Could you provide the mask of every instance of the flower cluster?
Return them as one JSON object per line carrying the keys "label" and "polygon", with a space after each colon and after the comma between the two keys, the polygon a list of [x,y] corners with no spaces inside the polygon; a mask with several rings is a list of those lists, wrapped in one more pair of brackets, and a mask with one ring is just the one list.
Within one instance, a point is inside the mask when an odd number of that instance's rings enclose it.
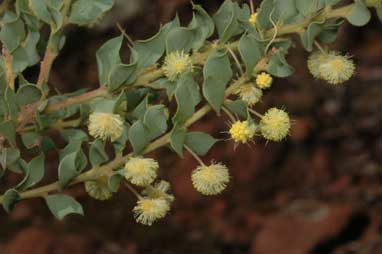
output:
{"label": "flower cluster", "polygon": [[133,184],[137,185],[138,186],[146,186],[150,184],[156,179],[157,175],[157,171],[159,167],[158,163],[153,159],[148,158],[136,157],[131,157],[125,165],[124,170],[124,174],[125,178]]}
{"label": "flower cluster", "polygon": [[335,85],[340,84],[350,79],[354,73],[355,69],[354,63],[349,57],[341,55],[336,52],[332,51],[328,53],[318,51],[311,54],[308,59],[308,68],[311,73],[314,77],[318,79],[322,79],[326,81],[330,84]]}
{"label": "flower cluster", "polygon": [[192,71],[193,67],[192,61],[190,56],[182,51],[174,51],[176,52],[172,52],[166,56],[163,67],[162,68],[166,76],[170,81],[174,81],[182,74],[184,74]]}
{"label": "flower cluster", "polygon": [[253,13],[253,15],[252,13],[249,19],[249,22],[253,25],[255,26],[257,22],[257,16],[258,14],[257,13]]}
{"label": "flower cluster", "polygon": [[242,85],[241,85],[237,92],[237,93],[243,101],[247,103],[250,107],[251,106],[259,102],[263,94],[262,90],[258,88],[251,83],[246,83]]}
{"label": "flower cluster", "polygon": [[[64,40],[65,24],[74,24],[85,26],[93,25],[109,10],[113,8],[113,1],[103,1],[102,8],[97,8],[97,1],[58,1],[54,9],[47,1],[9,1],[0,9],[2,23],[0,40],[3,48],[2,77],[0,84],[0,159],[0,177],[10,171],[21,171],[25,174],[21,183],[5,191],[0,197],[0,204],[8,211],[21,199],[43,196],[53,214],[60,219],[68,213],[84,213],[80,203],[62,193],[50,193],[81,182],[89,196],[98,200],[109,200],[122,182],[138,199],[133,211],[136,221],[145,225],[151,225],[168,214],[174,199],[169,182],[158,179],[159,164],[155,159],[143,157],[145,152],[168,146],[180,156],[187,150],[199,163],[189,179],[196,191],[204,195],[217,195],[227,188],[231,177],[227,166],[221,163],[205,164],[199,156],[205,155],[218,140],[203,132],[191,131],[191,126],[211,111],[223,112],[231,119],[227,133],[235,146],[253,144],[256,135],[270,141],[280,141],[288,136],[291,126],[290,116],[283,109],[269,108],[263,115],[254,109],[273,84],[274,78],[291,76],[293,69],[286,60],[292,44],[290,34],[301,34],[302,45],[310,52],[313,44],[320,50],[310,54],[307,64],[312,75],[333,85],[340,84],[350,79],[356,70],[352,58],[320,46],[318,41],[325,43],[332,39],[343,18],[355,25],[362,25],[371,18],[367,7],[382,8],[382,0],[357,0],[349,5],[334,6],[338,1],[321,1],[320,8],[308,8],[312,4],[300,4],[290,1],[288,5],[294,12],[281,16],[286,1],[263,1],[255,12],[253,3],[242,6],[229,0],[211,17],[201,6],[193,5],[193,17],[188,26],[181,26],[178,17],[166,25],[152,38],[134,44],[126,33],[107,41],[96,53],[99,83],[101,87],[92,91],[81,91],[49,97],[52,93],[49,75]],[[47,150],[60,148],[57,183],[31,189],[43,177],[27,174],[32,169],[39,175],[44,172]],[[40,57],[36,50],[40,51],[41,33],[49,28],[53,36],[48,41],[45,56]],[[38,80],[26,80],[25,71],[40,62]],[[130,60],[126,62],[120,57],[127,52],[121,52],[124,38],[129,39]],[[48,135],[50,128],[57,130],[66,142],[65,147]],[[23,153],[30,151],[37,156],[26,163]],[[320,30],[316,33],[308,33],[318,19]],[[52,22],[51,18],[62,20],[71,22]],[[81,11],[87,6],[92,13]],[[301,22],[301,16],[312,17]]]}
{"label": "flower cluster", "polygon": [[170,205],[169,202],[164,199],[160,198],[142,198],[137,201],[137,205],[133,208],[134,215],[136,219],[136,221],[145,225],[151,226],[153,222],[166,216],[170,209]]}
{"label": "flower cluster", "polygon": [[93,181],[86,181],[85,184],[85,189],[89,196],[90,196],[95,199],[100,200],[106,200],[111,198],[112,197],[112,193],[108,186],[108,178],[107,176],[103,176]]}
{"label": "flower cluster", "polygon": [[88,130],[89,128],[89,134],[94,137],[103,140],[111,139],[112,142],[116,140],[122,135],[123,129],[123,121],[120,115],[116,114],[104,113],[99,113],[95,112],[95,113],[90,114],[89,119]]}
{"label": "flower cluster", "polygon": [[167,182],[162,180],[157,183],[153,185],[149,185],[142,191],[142,195],[137,202],[137,205],[133,209],[136,221],[145,225],[150,225],[157,220],[163,218],[170,210],[171,203],[174,201],[174,196],[168,192],[170,192],[170,184]]}
{"label": "flower cluster", "polygon": [[170,205],[174,200],[174,196],[169,193],[170,189],[170,184],[167,182],[162,180],[154,184],[153,183],[157,176],[157,171],[159,167],[158,163],[153,158],[133,157],[126,162],[123,172],[125,179],[133,184],[144,188],[138,200],[136,205],[133,210],[136,220],[136,221],[145,225],[150,225],[155,221],[164,217],[170,209]]}
{"label": "flower cluster", "polygon": [[270,108],[265,114],[262,118],[260,122],[260,129],[262,136],[268,140],[275,141],[280,141],[286,137],[290,131],[291,123],[288,113],[287,113],[283,110],[282,110],[275,108]]}
{"label": "flower cluster", "polygon": [[215,195],[221,193],[226,187],[229,181],[230,176],[229,175],[228,169],[224,164],[219,163],[217,164],[213,164],[209,166],[201,165],[195,169],[192,173],[192,183],[196,190],[205,195]]}
{"label": "flower cluster", "polygon": [[267,89],[271,87],[273,80],[272,76],[267,73],[263,72],[259,74],[258,74],[256,78],[256,85],[261,89]]}
{"label": "flower cluster", "polygon": [[248,121],[237,121],[232,124],[232,125],[229,131],[231,137],[235,142],[240,143],[238,142],[245,144],[252,139],[256,131],[256,126]]}

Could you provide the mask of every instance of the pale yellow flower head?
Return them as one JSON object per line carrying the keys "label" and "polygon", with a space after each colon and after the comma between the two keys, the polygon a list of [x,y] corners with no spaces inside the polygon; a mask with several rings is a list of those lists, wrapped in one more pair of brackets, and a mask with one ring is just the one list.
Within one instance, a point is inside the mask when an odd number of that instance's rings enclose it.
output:
{"label": "pale yellow flower head", "polygon": [[340,84],[350,79],[354,73],[355,69],[355,66],[352,60],[345,56],[340,55],[335,52],[332,52],[327,55],[327,59],[319,65],[319,70],[321,77],[329,83],[335,85]]}
{"label": "pale yellow flower head", "polygon": [[251,15],[249,19],[249,22],[253,25],[255,26],[257,22],[257,14],[258,16],[257,12],[252,14]]}
{"label": "pale yellow flower head", "polygon": [[108,180],[107,176],[103,176],[96,180],[92,181],[86,181],[85,184],[85,189],[89,196],[90,196],[95,199],[100,200],[106,200],[111,198],[112,197],[112,193],[108,187]]}
{"label": "pale yellow flower head", "polygon": [[246,143],[252,139],[256,131],[256,126],[253,124],[249,123],[249,121],[237,121],[232,124],[232,125],[229,131],[229,135],[230,134],[232,139],[237,143],[241,143],[245,144]]}
{"label": "pale yellow flower head", "polygon": [[143,195],[153,199],[160,198],[162,198],[171,203],[173,200],[174,202],[174,197],[171,193],[170,195],[170,186],[169,182],[162,180],[152,186],[150,185],[145,188],[142,192]]}
{"label": "pale yellow flower head", "polygon": [[256,78],[256,85],[261,89],[266,89],[271,87],[273,80],[272,76],[270,74],[263,72],[259,74],[258,74]]}
{"label": "pale yellow flower head", "polygon": [[237,92],[242,100],[246,102],[249,105],[253,105],[259,102],[263,94],[262,90],[256,87],[252,84],[251,83],[247,83],[242,85],[241,85]]}
{"label": "pale yellow flower head", "polygon": [[157,176],[157,171],[159,166],[157,162],[153,159],[149,158],[135,157],[133,157],[129,159],[125,165],[124,170],[124,175],[127,180],[134,184],[138,186],[146,186],[150,184],[154,181]]}
{"label": "pale yellow flower head", "polygon": [[198,167],[193,171],[192,176],[192,182],[195,189],[199,192],[205,195],[215,195],[221,193],[226,187],[229,181],[230,176],[229,175],[228,169],[224,164],[218,163],[220,164],[213,164],[209,166],[202,165]]}
{"label": "pale yellow flower head", "polygon": [[313,76],[314,77],[318,79],[321,79],[322,77],[319,69],[321,64],[327,59],[326,54],[325,54],[320,51],[316,51],[312,53],[311,53],[308,58],[307,65],[310,72]]}
{"label": "pale yellow flower head", "polygon": [[322,79],[326,81],[331,84],[335,85],[340,84],[350,79],[353,74],[354,74],[355,68],[353,61],[346,56],[343,56],[334,51],[327,53],[318,51],[311,54],[308,59],[308,68],[312,75],[316,78]]}
{"label": "pale yellow flower head", "polygon": [[101,113],[96,112],[89,115],[89,125],[88,123],[89,134],[94,137],[103,140],[107,140],[109,137],[113,142],[117,139],[122,135],[123,129],[123,121],[119,114]]}
{"label": "pale yellow flower head", "polygon": [[175,81],[181,74],[187,73],[192,71],[193,67],[192,61],[190,56],[182,51],[174,51],[167,55],[165,58],[164,64],[162,68],[166,77],[171,81]]}
{"label": "pale yellow flower head", "polygon": [[133,208],[134,216],[137,222],[142,223],[140,224],[151,226],[153,222],[166,216],[170,209],[170,205],[169,202],[162,198],[142,198],[137,201],[137,205]]}
{"label": "pale yellow flower head", "polygon": [[283,110],[275,108],[270,108],[265,114],[262,118],[260,122],[260,128],[262,136],[267,139],[273,141],[280,141],[286,137],[290,131],[291,123],[288,113],[287,113]]}

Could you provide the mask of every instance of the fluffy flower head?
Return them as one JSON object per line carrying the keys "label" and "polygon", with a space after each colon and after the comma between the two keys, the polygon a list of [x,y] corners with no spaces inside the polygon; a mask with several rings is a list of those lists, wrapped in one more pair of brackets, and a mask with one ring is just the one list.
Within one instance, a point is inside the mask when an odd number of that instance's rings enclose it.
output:
{"label": "fluffy flower head", "polygon": [[240,86],[238,93],[241,99],[246,102],[249,104],[247,105],[253,105],[259,102],[263,94],[262,90],[256,87],[250,83],[247,83]]}
{"label": "fluffy flower head", "polygon": [[98,179],[94,181],[86,181],[85,184],[85,189],[89,196],[90,196],[95,199],[100,200],[106,200],[111,198],[112,197],[112,193],[108,187],[108,179],[106,176]]}
{"label": "fluffy flower head", "polygon": [[150,184],[154,181],[157,176],[157,171],[159,166],[157,162],[153,159],[149,158],[135,157],[133,157],[129,159],[125,165],[124,170],[124,175],[127,180],[136,185],[141,186],[146,186]]}
{"label": "fluffy flower head", "polygon": [[90,114],[89,119],[88,130],[89,128],[89,134],[94,137],[100,139],[105,140],[109,138],[113,141],[117,139],[122,135],[123,129],[123,121],[120,115],[116,114],[104,113],[96,113],[98,112]]}
{"label": "fluffy flower head", "polygon": [[247,121],[235,121],[237,122],[233,123],[229,131],[230,134],[233,140],[238,143],[239,142],[244,144],[248,142],[248,141],[252,139],[256,131],[256,126],[253,124],[251,124]]}
{"label": "fluffy flower head", "polygon": [[174,199],[174,196],[168,192],[170,192],[170,186],[169,182],[162,180],[159,182],[158,182],[153,186],[147,186],[142,192],[143,195],[153,199],[162,198],[171,203]]}
{"label": "fluffy flower head", "polygon": [[272,141],[279,141],[283,139],[288,135],[291,125],[290,119],[288,114],[283,110],[282,110],[275,108],[270,108],[262,118],[260,122],[260,129],[263,136],[265,138]]}
{"label": "fluffy flower head", "polygon": [[262,89],[266,89],[270,87],[273,81],[273,79],[271,75],[267,73],[263,72],[258,75],[257,75],[256,79],[256,83],[258,87]]}
{"label": "fluffy flower head", "polygon": [[205,195],[215,195],[221,193],[226,187],[229,181],[229,174],[228,169],[224,164],[218,163],[220,164],[213,164],[209,166],[200,166],[195,169],[192,174],[192,183],[196,190]]}
{"label": "fluffy flower head", "polygon": [[163,68],[164,73],[169,80],[174,81],[178,78],[180,74],[191,72],[193,67],[192,65],[192,61],[190,57],[187,53],[185,53],[182,51],[174,51],[176,52],[172,52],[166,56],[164,63]]}
{"label": "fluffy flower head", "polygon": [[322,78],[321,74],[319,70],[320,65],[326,60],[326,54],[323,53],[319,51],[316,51],[309,55],[307,63],[308,68],[310,72],[315,78],[320,79]]}
{"label": "fluffy flower head", "polygon": [[253,13],[253,15],[252,13],[249,19],[249,21],[252,25],[256,25],[257,20],[257,16],[258,14],[257,13]]}
{"label": "fluffy flower head", "polygon": [[145,225],[151,226],[153,222],[164,217],[169,212],[170,208],[169,201],[168,203],[165,199],[159,198],[154,199],[150,198],[143,198],[137,201],[137,205],[133,208],[134,216],[137,222],[138,222]]}
{"label": "fluffy flower head", "polygon": [[354,64],[352,60],[345,56],[340,55],[334,52],[332,52],[327,55],[327,59],[319,65],[319,72],[324,80],[333,85],[340,84],[350,79],[353,74],[354,74],[355,68]]}
{"label": "fluffy flower head", "polygon": [[348,80],[354,74],[355,68],[353,61],[346,56],[339,55],[339,54],[333,51],[328,53],[318,51],[311,54],[308,59],[308,68],[312,75],[316,78],[325,80],[329,83],[335,85],[342,83]]}

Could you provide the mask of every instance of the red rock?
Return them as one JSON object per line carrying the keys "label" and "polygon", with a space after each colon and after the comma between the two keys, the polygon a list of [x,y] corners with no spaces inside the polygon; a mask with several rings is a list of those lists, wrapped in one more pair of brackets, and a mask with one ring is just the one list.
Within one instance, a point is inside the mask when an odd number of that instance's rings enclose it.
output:
{"label": "red rock", "polygon": [[35,227],[30,227],[22,230],[13,237],[8,243],[5,247],[5,253],[10,254],[51,254],[51,248],[54,241],[54,237],[49,231]]}
{"label": "red rock", "polygon": [[278,253],[285,253],[288,249],[288,253],[299,254],[306,254],[320,241],[334,235],[341,230],[347,221],[353,210],[349,207],[331,206],[333,207],[328,207],[328,215],[319,219],[298,215],[297,214],[289,215],[282,214],[269,216],[265,221],[262,229],[254,240],[251,254]]}

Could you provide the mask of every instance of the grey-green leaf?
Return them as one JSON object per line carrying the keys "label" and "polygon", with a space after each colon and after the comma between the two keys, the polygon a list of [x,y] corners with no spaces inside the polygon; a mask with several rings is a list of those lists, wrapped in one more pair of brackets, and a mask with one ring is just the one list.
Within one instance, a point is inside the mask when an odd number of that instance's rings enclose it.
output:
{"label": "grey-green leaf", "polygon": [[40,154],[40,155],[34,158],[28,163],[26,176],[25,177],[21,184],[16,187],[21,190],[25,190],[31,187],[39,182],[43,178],[45,170],[45,158],[44,154]]}
{"label": "grey-green leaf", "polygon": [[209,134],[201,132],[189,132],[188,134],[187,132],[185,143],[192,151],[201,156],[204,156],[210,149],[218,140],[209,135]]}
{"label": "grey-green leaf", "polygon": [[123,36],[119,36],[117,37],[109,40],[98,49],[96,53],[97,62],[98,70],[99,81],[101,85],[107,85],[109,80],[109,75],[116,65],[120,63],[120,57],[119,52],[122,44]]}
{"label": "grey-green leaf", "polygon": [[245,120],[248,116],[248,107],[247,103],[241,100],[237,100],[235,101],[227,101],[225,104],[226,107],[233,113],[238,115],[239,116],[244,118]]}
{"label": "grey-green leaf", "polygon": [[177,83],[177,87],[175,91],[175,96],[177,103],[178,107],[176,112],[172,119],[174,123],[182,123],[188,119],[195,111],[195,107],[201,100],[200,96],[199,87],[197,83],[193,79],[192,75],[188,74],[189,75],[184,75],[179,79]]}
{"label": "grey-green leaf", "polygon": [[97,166],[105,162],[109,159],[107,154],[105,150],[105,145],[101,140],[97,139],[91,144],[89,151],[89,159],[93,167]]}
{"label": "grey-green leaf", "polygon": [[78,175],[79,175],[86,165],[87,160],[85,155],[82,150],[78,150],[78,151],[68,154],[60,160],[58,171],[59,185],[61,189],[65,187],[68,184]]}
{"label": "grey-green leaf", "polygon": [[224,100],[224,96],[226,87],[228,83],[231,79],[233,74],[230,63],[229,59],[225,51],[216,51],[209,56],[204,67],[203,72],[204,76],[203,91],[204,96],[209,103],[215,111],[219,113],[222,104]]}
{"label": "grey-green leaf", "polygon": [[[69,17],[69,21],[76,24],[81,25],[87,25],[91,24],[95,22],[102,17],[104,13],[111,9],[113,7],[114,1],[112,0],[77,0],[72,6],[71,11]],[[38,0],[36,1],[42,1]]]}
{"label": "grey-green leaf", "polygon": [[244,34],[241,38],[239,42],[239,51],[242,59],[245,64],[246,68],[246,73],[248,77],[251,77],[253,73],[253,70],[255,66],[261,58],[264,50],[263,47],[260,42],[258,42],[253,34]]}
{"label": "grey-green leaf", "polygon": [[145,126],[144,125],[140,120],[138,120],[130,127],[129,132],[129,139],[132,146],[135,154],[138,154],[143,151],[146,146],[149,142],[149,133]]}
{"label": "grey-green leaf", "polygon": [[176,124],[171,132],[170,139],[170,144],[172,148],[179,156],[183,157],[183,151],[184,143],[186,139],[187,129],[183,127],[178,127]]}
{"label": "grey-green leaf", "polygon": [[61,220],[66,216],[70,214],[75,214],[84,215],[84,212],[81,204],[71,197],[63,194],[53,194],[55,195],[50,195],[45,198],[48,207],[52,213],[57,219]]}
{"label": "grey-green leaf", "polygon": [[143,122],[146,127],[146,129],[149,133],[149,138],[150,140],[154,139],[158,137],[167,131],[167,127],[168,113],[167,108],[163,105],[157,105],[153,106],[150,106],[147,110],[144,116],[143,121]]}
{"label": "grey-green leaf", "polygon": [[20,88],[17,92],[16,97],[19,105],[31,104],[32,103],[37,101],[41,98],[42,94],[41,90],[37,87],[37,86],[29,84],[31,85],[25,85],[21,87]]}
{"label": "grey-green leaf", "polygon": [[20,195],[17,190],[13,189],[8,189],[3,196],[3,200],[2,203],[4,210],[8,212],[8,213],[13,209],[15,205],[20,199]]}
{"label": "grey-green leaf", "polygon": [[109,177],[108,182],[108,188],[113,192],[117,192],[120,185],[121,180],[122,180],[124,175],[123,174],[123,170],[119,170],[121,171],[116,171],[113,175]]}
{"label": "grey-green leaf", "polygon": [[355,26],[362,26],[366,25],[369,22],[371,18],[371,14],[370,10],[366,7],[362,0],[355,0],[355,2],[350,11],[347,15],[346,18],[349,22]]}
{"label": "grey-green leaf", "polygon": [[217,29],[221,43],[226,43],[229,39],[238,34],[242,32],[242,30],[239,24],[238,19],[238,5],[236,2],[234,3],[230,0],[226,0],[221,6],[217,12],[213,17],[213,19],[217,28]]}
{"label": "grey-green leaf", "polygon": [[17,144],[16,143],[16,125],[15,121],[11,120],[10,120],[0,123],[0,134],[5,137],[8,141],[10,143],[13,145]]}
{"label": "grey-green leaf", "polygon": [[292,75],[294,71],[293,67],[290,66],[287,62],[285,58],[285,53],[283,50],[279,49],[279,51],[271,57],[271,58],[268,65],[268,72],[274,76],[283,78]]}

